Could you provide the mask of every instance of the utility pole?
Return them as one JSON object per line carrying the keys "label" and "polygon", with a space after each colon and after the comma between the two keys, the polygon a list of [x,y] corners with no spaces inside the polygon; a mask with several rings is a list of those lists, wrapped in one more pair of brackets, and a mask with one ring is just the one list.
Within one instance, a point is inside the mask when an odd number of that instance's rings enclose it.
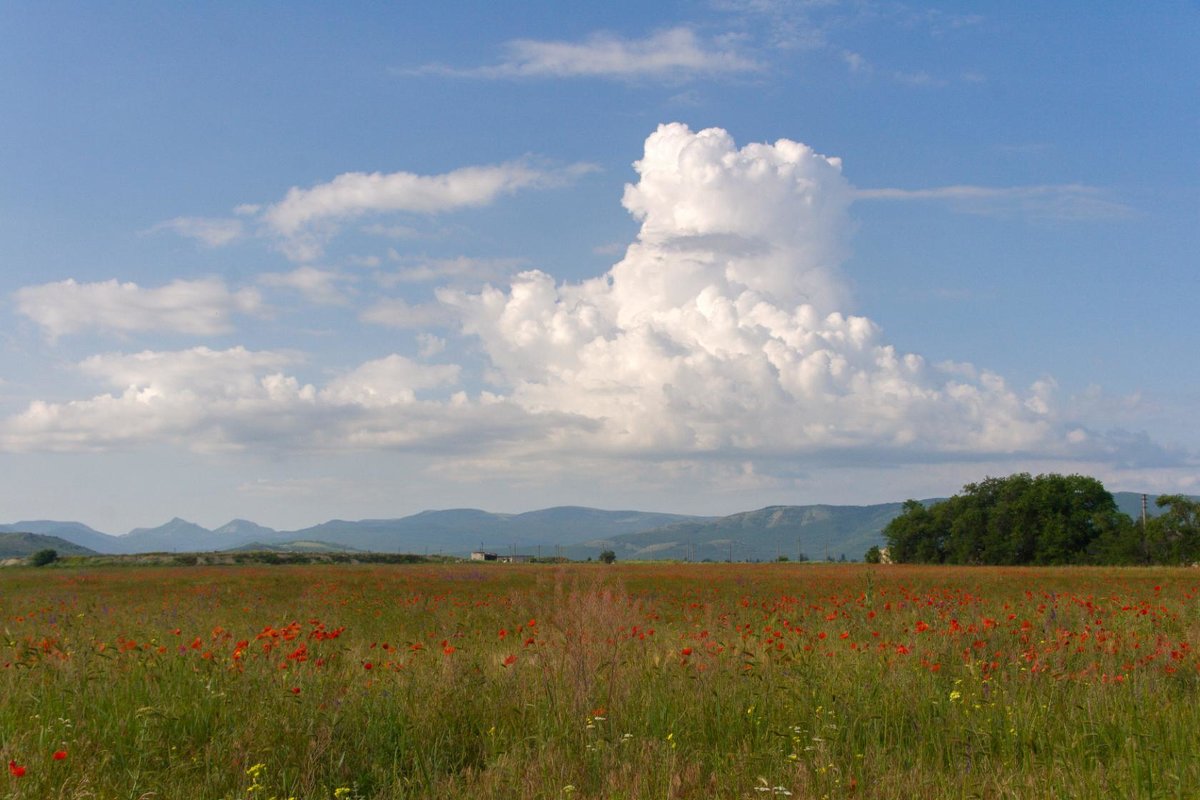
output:
{"label": "utility pole", "polygon": [[1148,559],[1147,524],[1148,510],[1148,494],[1142,493],[1141,514],[1141,549],[1143,556]]}

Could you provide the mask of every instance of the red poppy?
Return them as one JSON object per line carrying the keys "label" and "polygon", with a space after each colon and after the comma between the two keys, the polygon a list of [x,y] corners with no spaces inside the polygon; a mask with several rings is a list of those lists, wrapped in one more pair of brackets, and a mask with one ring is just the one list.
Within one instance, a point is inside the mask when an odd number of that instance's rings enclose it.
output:
{"label": "red poppy", "polygon": [[8,767],[11,775],[18,778],[26,776],[26,768],[17,764],[14,760],[10,760]]}
{"label": "red poppy", "polygon": [[694,650],[690,647],[685,647],[680,651],[682,656],[686,657],[691,655]]}
{"label": "red poppy", "polygon": [[58,761],[65,760],[67,757],[67,752],[64,750],[58,750],[53,753],[52,759]]}

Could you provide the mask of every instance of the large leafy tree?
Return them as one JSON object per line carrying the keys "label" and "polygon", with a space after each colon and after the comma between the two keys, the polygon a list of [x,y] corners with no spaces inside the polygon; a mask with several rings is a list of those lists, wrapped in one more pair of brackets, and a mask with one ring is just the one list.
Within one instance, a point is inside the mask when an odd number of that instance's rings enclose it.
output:
{"label": "large leafy tree", "polygon": [[1200,562],[1200,501],[1180,495],[1161,495],[1154,501],[1158,507],[1167,509],[1164,513],[1150,521],[1146,529],[1144,546],[1149,560],[1156,563],[1173,564],[1191,564]]}
{"label": "large leafy tree", "polygon": [[883,531],[889,543],[889,557],[898,562],[976,564],[1067,564],[1098,560],[1102,542],[1128,529],[1132,521],[1118,510],[1114,499],[1098,480],[1086,476],[1048,474],[1034,477],[1024,472],[1004,478],[988,478],[981,482],[966,485],[958,495],[928,507],[916,501],[906,501],[901,514]]}
{"label": "large leafy tree", "polygon": [[902,513],[891,521],[884,532],[888,542],[888,557],[894,562],[941,563],[944,559],[944,537],[933,512],[917,500],[909,500],[904,503]]}

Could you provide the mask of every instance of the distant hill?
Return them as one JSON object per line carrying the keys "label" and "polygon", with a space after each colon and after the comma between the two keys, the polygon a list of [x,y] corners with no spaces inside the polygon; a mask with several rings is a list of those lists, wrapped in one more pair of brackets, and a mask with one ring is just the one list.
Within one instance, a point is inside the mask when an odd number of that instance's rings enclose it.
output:
{"label": "distant hill", "polygon": [[571,557],[583,557],[583,550],[593,557],[601,549],[612,549],[619,559],[681,559],[722,561],[729,560],[773,560],[782,554],[794,560],[799,552],[814,560],[845,555],[850,560],[860,559],[869,547],[884,542],[880,531],[902,510],[901,502],[866,506],[773,506],[709,520],[677,522],[642,532],[593,540],[569,549]]}
{"label": "distant hill", "polygon": [[[296,531],[278,531],[244,519],[234,519],[213,531],[177,517],[155,528],[139,528],[120,536],[100,532],[80,523],[40,520],[0,525],[0,532],[22,532],[54,537],[101,554],[165,552],[214,552],[255,546],[262,548],[303,547],[305,541],[334,549],[389,553],[439,553],[463,555],[480,547],[491,552],[557,555],[580,559],[597,557],[602,550],[613,549],[620,559],[711,559],[770,560],[782,554],[794,559],[798,549],[812,559],[845,557],[858,560],[872,544],[882,544],[881,530],[900,511],[901,502],[864,506],[775,506],[717,518],[677,514],[562,506],[515,514],[499,514],[476,509],[433,510],[395,519],[333,520]],[[1133,492],[1113,493],[1120,509],[1136,519],[1140,515],[1141,495]],[[1159,515],[1153,494],[1149,499],[1149,514]]]}
{"label": "distant hill", "polygon": [[54,549],[60,556],[79,555],[100,555],[95,551],[75,544],[59,537],[28,532],[7,532],[0,532],[0,558],[23,558],[45,549]]}
{"label": "distant hill", "polygon": [[265,540],[269,540],[278,534],[275,530],[244,519],[235,519],[213,530],[212,534],[218,537],[223,537],[228,540],[241,539],[248,537],[255,537]]}
{"label": "distant hill", "polygon": [[[1140,519],[1142,494],[1133,492],[1115,492],[1113,495],[1119,510],[1135,520]],[[1155,501],[1159,495],[1148,495],[1148,516],[1156,517],[1162,514],[1166,510],[1156,506]],[[1199,496],[1187,496],[1193,500],[1200,500]]]}
{"label": "distant hill", "polygon": [[209,552],[237,549],[253,544],[260,547],[283,547],[300,542],[317,542],[326,547],[343,550],[401,553],[467,553],[482,546],[490,550],[506,552],[513,548],[535,552],[540,546],[547,556],[557,545],[569,545],[587,539],[620,535],[679,521],[709,519],[685,515],[624,510],[612,511],[579,507],[558,507],[517,514],[498,514],[475,509],[427,511],[397,519],[334,520],[297,531],[279,531],[239,518],[213,530],[177,517],[158,527],[136,529],[120,537],[98,532],[78,523],[42,522],[37,531],[56,535],[102,553]]}
{"label": "distant hill", "polygon": [[326,542],[316,541],[298,540],[274,543],[253,542],[243,545],[226,549],[221,552],[266,552],[289,553],[313,553],[360,552],[356,548]]}
{"label": "distant hill", "polygon": [[229,539],[220,539],[211,531],[197,524],[176,517],[164,524],[153,528],[136,528],[121,538],[127,552],[192,552],[216,550],[229,546]]}
{"label": "distant hill", "polygon": [[43,520],[27,520],[9,524],[0,524],[0,532],[21,532],[58,537],[70,543],[98,553],[110,554],[129,552],[123,548],[122,538],[101,532],[79,522],[70,522]]}
{"label": "distant hill", "polygon": [[382,552],[422,552],[463,553],[480,548],[506,553],[512,548],[528,552],[542,546],[550,556],[549,548],[592,538],[617,536],[683,520],[707,519],[683,515],[622,510],[612,511],[579,507],[558,507],[519,514],[498,514],[475,509],[457,509],[422,512],[405,518],[354,521],[334,520],[312,527],[284,534],[290,538],[312,539],[352,546],[359,549]]}

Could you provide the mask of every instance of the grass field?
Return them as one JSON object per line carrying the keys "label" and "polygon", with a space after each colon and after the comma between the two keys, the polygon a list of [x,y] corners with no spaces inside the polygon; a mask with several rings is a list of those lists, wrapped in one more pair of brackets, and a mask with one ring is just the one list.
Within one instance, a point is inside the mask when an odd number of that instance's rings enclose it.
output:
{"label": "grass field", "polygon": [[16,798],[298,798],[623,798],[1200,797],[1200,571],[1157,569],[1010,569],[837,565],[674,565],[479,565],[7,569],[0,572],[0,753],[0,796]]}

